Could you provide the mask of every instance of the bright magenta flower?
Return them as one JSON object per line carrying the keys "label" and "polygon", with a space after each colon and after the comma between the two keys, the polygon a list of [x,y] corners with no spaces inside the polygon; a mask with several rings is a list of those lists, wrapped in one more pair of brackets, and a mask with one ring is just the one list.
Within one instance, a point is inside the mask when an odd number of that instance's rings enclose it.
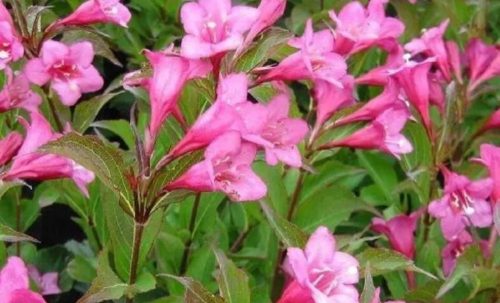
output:
{"label": "bright magenta flower", "polygon": [[346,137],[327,144],[320,147],[322,149],[327,149],[335,147],[347,147],[363,149],[376,149],[391,154],[397,158],[402,154],[410,153],[413,149],[412,145],[401,133],[410,115],[406,106],[400,103],[397,103],[382,113],[370,124]]}
{"label": "bright magenta flower", "polygon": [[15,61],[21,58],[24,53],[24,49],[22,43],[22,39],[16,31],[15,28],[16,28],[10,15],[8,11],[5,7],[1,1],[0,4],[0,70],[4,70],[9,62]]}
{"label": "bright magenta flower", "polygon": [[466,56],[469,68],[469,77],[468,92],[471,93],[478,88],[480,84],[492,78],[500,75],[500,47],[498,46],[486,44],[479,39],[475,38],[470,40],[466,48]]}
{"label": "bright magenta flower", "polygon": [[16,257],[9,257],[6,264],[2,269],[0,273],[0,301],[4,303],[46,303],[42,296],[30,290],[29,283],[28,270],[22,259]]}
{"label": "bright magenta flower", "polygon": [[493,189],[491,197],[491,201],[493,205],[500,205],[500,147],[495,146],[490,144],[483,144],[480,148],[480,162],[484,164],[487,168],[489,172],[490,177],[493,181]]}
{"label": "bright magenta flower", "polygon": [[338,15],[334,11],[330,11],[330,17],[336,24],[336,29],[335,52],[344,55],[352,54],[371,47],[378,43],[381,44],[385,40],[393,40],[399,37],[404,31],[404,24],[397,19],[385,16],[385,10],[384,6],[389,0],[371,0],[366,9],[360,2],[354,1],[349,3],[342,8]]}
{"label": "bright magenta flower", "polygon": [[232,7],[231,0],[199,0],[196,2],[190,2],[183,5],[181,9],[181,18],[186,34],[182,40],[181,50],[181,54],[186,57],[195,59],[211,57],[224,52],[237,49],[244,41],[243,34],[249,30],[255,22],[259,15],[259,11],[254,8],[246,6],[236,6]]}
{"label": "bright magenta flower", "polygon": [[284,80],[321,80],[326,81],[341,87],[341,79],[347,74],[347,65],[344,58],[338,54],[334,53],[332,50],[334,42],[333,35],[330,30],[324,30],[317,32],[313,32],[312,21],[308,20],[302,37],[291,39],[288,43],[292,46],[299,49],[299,51],[289,56],[283,60],[275,67],[268,69],[266,74],[261,77],[259,81]]}
{"label": "bright magenta flower", "polygon": [[28,271],[30,279],[35,282],[36,285],[42,295],[52,295],[59,294],[62,292],[58,284],[59,276],[57,272],[49,272],[41,274],[36,267],[28,265]]}
{"label": "bright magenta flower", "polygon": [[492,179],[488,178],[477,181],[472,181],[465,176],[457,174],[448,170],[447,168],[442,168],[445,181],[444,195],[439,199],[431,202],[428,207],[429,213],[433,216],[440,219],[441,228],[445,238],[450,241],[455,239],[468,226],[472,225],[478,227],[489,227],[492,223],[492,211],[490,203],[486,201],[491,195],[493,188],[493,184]]}
{"label": "bright magenta flower", "polygon": [[8,162],[14,157],[21,146],[23,141],[22,135],[16,132],[11,132],[4,138],[0,140],[0,166],[4,165]]}
{"label": "bright magenta flower", "polygon": [[293,119],[288,117],[290,105],[289,96],[282,94],[273,98],[267,105],[257,104],[246,102],[237,107],[245,126],[245,130],[243,134],[244,139],[254,143],[261,147],[265,150],[266,158],[266,162],[271,165],[275,165],[280,161],[292,167],[298,167],[302,166],[302,160],[300,152],[296,145],[303,140],[308,131],[308,127],[306,122],[300,119]]}
{"label": "bright magenta flower", "polygon": [[65,18],[57,22],[54,26],[82,26],[97,23],[111,23],[126,27],[131,18],[131,14],[127,7],[119,2],[121,0],[88,0],[83,3],[71,14]]}
{"label": "bright magenta flower", "polygon": [[4,175],[0,175],[0,179],[11,180],[44,180],[64,178],[71,178],[83,193],[88,195],[87,186],[94,178],[94,174],[71,160],[58,156],[50,154],[43,154],[37,153],[37,149],[50,141],[58,138],[60,134],[54,133],[49,124],[42,115],[36,112],[32,112],[30,126],[25,120],[20,121],[25,125],[26,133],[24,141],[17,152],[17,154],[12,161],[11,166]]}
{"label": "bright magenta flower", "polygon": [[98,71],[92,65],[92,61],[94,56],[94,52],[92,44],[88,42],[79,42],[69,46],[56,41],[50,40],[43,43],[39,58],[31,59],[27,64],[25,68],[25,74],[29,80],[33,83],[41,86],[51,81],[51,88],[55,90],[64,104],[68,106],[74,105],[80,98],[83,93],[94,92],[102,88],[103,84],[103,80]]}
{"label": "bright magenta flower", "polygon": [[[380,296],[380,288],[376,288],[374,296],[370,303],[381,303]],[[384,303],[405,303],[405,301],[387,301]]]}
{"label": "bright magenta flower", "polygon": [[417,224],[418,219],[422,212],[415,212],[410,215],[399,215],[394,217],[387,221],[380,218],[372,218],[372,229],[376,232],[384,234],[388,238],[392,248],[408,257],[408,258],[413,259],[415,255],[415,247],[414,234]]}
{"label": "bright magenta flower", "polygon": [[340,302],[359,303],[359,295],[355,285],[359,281],[358,262],[354,257],[346,253],[336,251],[335,239],[326,227],[319,227],[311,236],[304,250],[293,247],[287,249],[287,256],[283,266],[291,281],[286,287],[277,303],[327,303]]}
{"label": "bright magenta flower", "polygon": [[256,146],[249,143],[243,143],[239,133],[235,131],[230,131],[216,138],[207,148],[204,154],[205,158],[203,161],[192,166],[186,173],[165,187],[169,190],[182,189],[187,189],[199,192],[206,192],[217,191],[224,192],[233,201],[253,201],[263,198],[267,192],[267,187],[259,177],[252,170],[251,166],[256,154]]}
{"label": "bright magenta flower", "polygon": [[360,84],[382,86],[386,85],[390,77],[391,71],[396,70],[400,67],[405,64],[405,55],[403,47],[399,44],[395,44],[393,48],[388,51],[388,56],[384,65],[376,67],[360,77],[356,78],[355,83]]}
{"label": "bright magenta flower", "polygon": [[365,121],[374,120],[381,114],[386,110],[391,107],[395,104],[401,102],[399,95],[399,88],[394,81],[389,80],[388,84],[385,86],[384,90],[381,94],[369,101],[359,109],[354,112],[353,113],[341,118],[335,122],[337,126],[338,125],[344,125],[350,123],[361,121]]}
{"label": "bright magenta flower", "polygon": [[354,79],[348,75],[341,79],[341,87],[332,84],[326,81],[320,80],[315,81],[314,90],[314,99],[316,102],[316,110],[317,114],[315,126],[315,129],[318,129],[339,110],[352,105],[355,103],[354,92]]}
{"label": "bright magenta flower", "polygon": [[42,101],[40,96],[32,91],[30,87],[30,84],[26,76],[22,73],[15,76],[14,75],[11,69],[8,68],[4,70],[7,77],[6,82],[0,94],[0,112],[4,112],[14,108],[22,108],[28,111],[37,111],[39,106]]}

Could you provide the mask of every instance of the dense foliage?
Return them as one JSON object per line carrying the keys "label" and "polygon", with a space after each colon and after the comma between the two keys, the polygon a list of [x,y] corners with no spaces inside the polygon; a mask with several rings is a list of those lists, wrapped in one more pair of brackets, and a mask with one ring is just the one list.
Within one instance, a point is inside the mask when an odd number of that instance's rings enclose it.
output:
{"label": "dense foliage", "polygon": [[263,0],[257,1],[203,0],[4,0],[0,6],[0,302],[118,302],[261,303],[498,302],[500,298],[500,114],[498,88],[500,72],[500,2],[484,0],[373,0],[367,1],[325,0]]}

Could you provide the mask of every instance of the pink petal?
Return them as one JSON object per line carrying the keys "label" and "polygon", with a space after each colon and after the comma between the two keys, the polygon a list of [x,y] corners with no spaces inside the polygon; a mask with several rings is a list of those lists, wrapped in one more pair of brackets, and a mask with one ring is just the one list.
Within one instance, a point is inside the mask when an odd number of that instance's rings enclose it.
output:
{"label": "pink petal", "polygon": [[43,43],[41,51],[41,56],[42,61],[45,66],[51,66],[67,58],[70,54],[70,49],[63,43],[52,40],[48,40]]}
{"label": "pink petal", "polygon": [[187,34],[197,36],[201,36],[202,31],[204,26],[205,26],[204,21],[207,16],[205,11],[198,3],[194,2],[188,2],[183,5],[181,9],[181,19],[184,29]]}
{"label": "pink petal", "polygon": [[69,47],[70,53],[69,51],[68,59],[75,64],[77,64],[81,67],[85,68],[89,67],[92,63],[94,55],[94,51],[93,46],[90,42],[84,41],[73,44]]}
{"label": "pink petal", "polygon": [[44,85],[45,84],[49,81],[51,77],[49,73],[47,72],[46,68],[41,59],[35,58],[30,60],[29,60],[24,69],[24,73],[30,82],[31,82],[40,86]]}
{"label": "pink petal", "polygon": [[62,103],[67,106],[71,106],[75,105],[82,95],[80,88],[77,82],[70,80],[67,82],[56,79],[52,81],[51,88],[56,91]]}

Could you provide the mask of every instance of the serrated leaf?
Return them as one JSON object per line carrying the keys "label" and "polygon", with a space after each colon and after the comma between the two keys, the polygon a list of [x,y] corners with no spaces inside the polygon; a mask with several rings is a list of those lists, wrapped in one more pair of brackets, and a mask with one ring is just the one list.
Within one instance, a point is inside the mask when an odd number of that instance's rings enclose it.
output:
{"label": "serrated leaf", "polygon": [[238,268],[236,266],[232,261],[227,258],[221,250],[215,248],[214,252],[219,266],[220,271],[217,276],[217,280],[219,285],[219,288],[226,303],[250,303],[250,290],[248,282],[248,277],[245,272]]}
{"label": "serrated leaf", "polygon": [[102,302],[108,300],[117,300],[124,296],[125,292],[127,289],[128,285],[120,280],[110,267],[108,259],[107,252],[103,252],[98,256],[97,276],[92,283],[89,289],[82,298],[80,298],[76,303],[93,303]]}
{"label": "serrated leaf", "polygon": [[17,231],[5,225],[1,224],[0,225],[0,241],[9,242],[18,242],[27,241],[34,242],[38,243],[39,241],[32,237],[23,233]]}
{"label": "serrated leaf", "polygon": [[220,297],[215,295],[210,292],[198,282],[191,278],[187,277],[177,277],[172,275],[166,274],[162,274],[158,275],[161,276],[176,280],[183,285],[186,289],[184,303],[224,303],[224,300]]}
{"label": "serrated leaf", "polygon": [[73,116],[73,121],[72,126],[75,131],[79,133],[84,133],[97,116],[99,112],[106,103],[116,96],[123,92],[119,92],[117,93],[111,93],[95,97],[89,100],[84,101],[80,102],[76,105],[75,110]]}
{"label": "serrated leaf", "polygon": [[94,136],[84,136],[74,133],[69,133],[57,140],[50,142],[39,149],[42,152],[60,155],[71,159],[90,170],[109,188],[119,195],[120,199],[120,204],[127,213],[133,216],[134,211],[132,210],[133,196],[130,186],[125,176],[125,165],[118,149],[104,143]]}
{"label": "serrated leaf", "polygon": [[307,241],[308,237],[301,229],[294,224],[286,220],[282,217],[280,215],[276,214],[274,210],[270,208],[266,201],[261,200],[259,203],[266,216],[269,223],[273,229],[280,240],[284,243],[286,247],[304,247]]}
{"label": "serrated leaf", "polygon": [[120,62],[116,57],[112,51],[109,43],[100,35],[95,32],[87,30],[72,30],[64,32],[63,36],[61,40],[64,42],[69,44],[78,42],[87,41],[93,44],[94,51],[95,55],[101,56],[107,59],[117,66],[122,66]]}

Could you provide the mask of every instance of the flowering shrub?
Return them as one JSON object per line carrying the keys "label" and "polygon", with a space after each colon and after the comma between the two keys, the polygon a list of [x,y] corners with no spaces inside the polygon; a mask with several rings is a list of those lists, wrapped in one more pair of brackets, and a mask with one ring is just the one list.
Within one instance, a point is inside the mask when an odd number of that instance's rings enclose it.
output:
{"label": "flowering shrub", "polygon": [[[258,4],[224,0],[163,1],[119,0],[54,1],[0,0],[0,240],[0,302],[149,302],[262,303],[497,302],[500,298],[500,248],[496,241],[500,230],[500,116],[497,87],[500,70],[500,47],[491,42],[498,38],[498,5],[492,1],[436,0],[305,1],[261,0]],[[46,219],[55,207],[63,207],[62,216]]]}

